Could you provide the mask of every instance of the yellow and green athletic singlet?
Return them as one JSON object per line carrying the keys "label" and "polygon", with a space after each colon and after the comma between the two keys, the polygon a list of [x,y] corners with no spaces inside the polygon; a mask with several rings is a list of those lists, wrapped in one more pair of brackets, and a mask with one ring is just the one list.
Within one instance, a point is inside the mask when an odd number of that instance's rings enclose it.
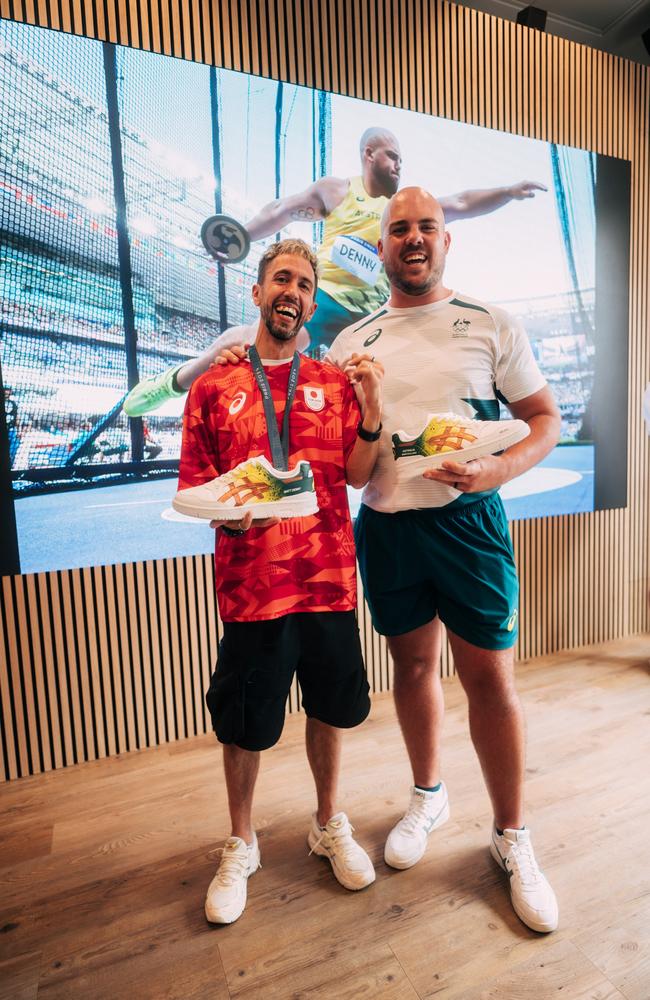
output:
{"label": "yellow and green athletic singlet", "polygon": [[389,297],[388,281],[377,253],[377,246],[380,235],[380,219],[388,200],[385,196],[371,197],[365,190],[361,177],[350,178],[350,185],[344,200],[325,218],[323,242],[318,252],[319,268],[319,287],[344,308],[350,311],[365,314],[373,311],[386,302]]}

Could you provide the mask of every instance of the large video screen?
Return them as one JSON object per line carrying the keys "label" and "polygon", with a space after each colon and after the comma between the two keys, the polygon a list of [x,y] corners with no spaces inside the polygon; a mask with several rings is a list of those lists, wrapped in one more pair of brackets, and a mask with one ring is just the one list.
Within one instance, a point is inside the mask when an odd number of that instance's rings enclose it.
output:
{"label": "large video screen", "polygon": [[[348,199],[364,198],[359,137],[370,126],[394,136],[402,159],[400,186],[420,184],[440,197],[485,194],[482,211],[449,222],[452,239],[445,285],[505,308],[522,321],[562,413],[561,443],[539,466],[501,489],[510,519],[584,512],[626,504],[627,285],[623,260],[629,244],[629,164],[584,151],[0,20],[0,321],[4,427],[0,424],[17,559],[4,563],[3,572],[29,572],[210,552],[214,543],[210,527],[177,523],[166,516],[176,486],[184,398],[166,395],[161,377],[151,408],[137,417],[126,416],[123,403],[134,386],[183,366],[244,333],[253,340],[257,316],[250,292],[260,255],[277,234],[273,230],[252,241],[249,255],[238,264],[219,264],[206,253],[199,236],[204,219],[222,212],[246,224],[272,203],[279,204],[324,177],[338,177],[344,196],[320,217],[300,210],[283,222],[282,235],[298,235],[314,245],[326,266],[346,267],[336,235],[337,213],[353,211]],[[382,275],[367,276],[352,268],[357,309],[371,311],[388,295]],[[326,336],[302,347],[322,355],[336,330],[331,326]],[[378,224],[360,235],[372,254],[378,238]],[[351,490],[353,513],[360,497]]]}

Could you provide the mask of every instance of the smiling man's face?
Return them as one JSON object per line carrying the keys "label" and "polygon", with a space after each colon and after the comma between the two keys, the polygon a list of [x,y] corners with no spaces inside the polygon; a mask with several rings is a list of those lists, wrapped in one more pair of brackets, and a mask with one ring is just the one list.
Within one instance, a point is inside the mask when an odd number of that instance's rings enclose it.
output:
{"label": "smiling man's face", "polygon": [[444,214],[437,200],[421,188],[412,187],[401,190],[389,202],[382,219],[382,236],[379,242],[379,252],[392,288],[412,298],[427,296],[441,286],[450,238],[445,229]]}
{"label": "smiling man's face", "polygon": [[284,342],[294,339],[302,327],[312,317],[314,310],[315,278],[311,264],[303,257],[291,254],[281,254],[269,262],[262,282],[253,286],[253,298],[260,311],[261,317],[270,335],[276,340]]}

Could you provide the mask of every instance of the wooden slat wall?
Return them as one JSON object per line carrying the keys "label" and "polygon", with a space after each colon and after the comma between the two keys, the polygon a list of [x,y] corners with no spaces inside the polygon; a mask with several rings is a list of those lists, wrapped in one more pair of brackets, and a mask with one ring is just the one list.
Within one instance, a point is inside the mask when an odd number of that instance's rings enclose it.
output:
{"label": "wooden slat wall", "polygon": [[[0,0],[0,16],[355,96],[631,159],[632,166],[628,509],[515,522],[512,527],[522,587],[519,656],[525,659],[650,629],[648,562],[650,535],[649,447],[641,416],[641,396],[650,375],[649,290],[650,155],[650,71],[642,66],[445,2],[417,0],[213,0]],[[0,592],[0,742],[2,778],[13,778],[205,732],[208,724],[202,697],[216,653],[217,630],[211,559],[201,556],[2,579]],[[376,692],[391,687],[391,667],[385,644],[373,631],[366,606],[362,601],[360,624],[371,684]],[[446,676],[454,671],[447,648],[440,668]],[[299,709],[298,691],[292,690],[290,710]]]}

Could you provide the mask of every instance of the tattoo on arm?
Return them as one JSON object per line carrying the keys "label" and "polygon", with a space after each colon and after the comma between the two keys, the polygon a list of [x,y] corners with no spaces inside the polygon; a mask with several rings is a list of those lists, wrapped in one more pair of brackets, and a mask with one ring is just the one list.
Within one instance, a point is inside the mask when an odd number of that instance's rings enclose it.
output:
{"label": "tattoo on arm", "polygon": [[313,219],[314,215],[314,208],[307,206],[303,206],[292,211],[291,218],[297,221],[309,221]]}

